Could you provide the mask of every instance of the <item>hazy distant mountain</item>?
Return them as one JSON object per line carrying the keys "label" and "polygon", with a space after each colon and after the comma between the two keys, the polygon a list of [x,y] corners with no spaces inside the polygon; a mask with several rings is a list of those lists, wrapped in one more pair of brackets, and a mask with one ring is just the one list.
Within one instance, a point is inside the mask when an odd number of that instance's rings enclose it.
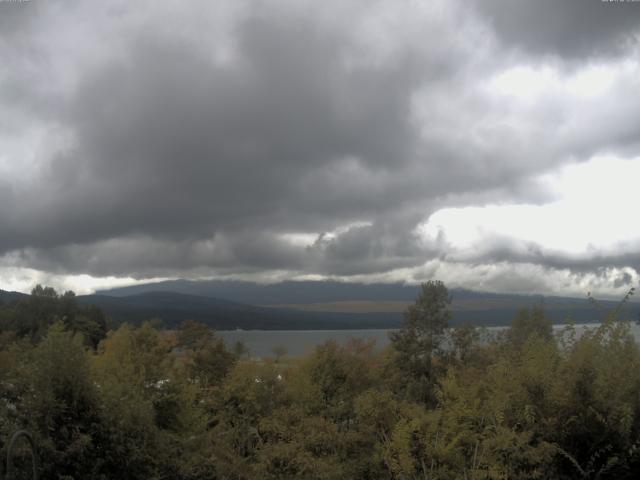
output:
{"label": "hazy distant mountain", "polygon": [[311,303],[356,300],[414,300],[418,294],[420,288],[399,283],[387,284],[366,284],[323,281],[289,281],[272,284],[262,284],[251,282],[214,280],[204,281],[173,280],[157,283],[144,284],[101,291],[96,293],[114,296],[124,296],[152,291],[167,291],[195,295],[207,296],[256,305],[268,305],[290,303]]}
{"label": "hazy distant mountain", "polygon": [[[161,291],[222,298],[232,301],[255,305],[304,304],[359,300],[382,301],[414,301],[420,292],[419,285],[409,285],[402,283],[376,283],[370,284],[329,281],[288,281],[271,284],[263,284],[241,281],[208,280],[204,281],[171,280],[162,282],[123,287],[100,291],[96,293],[112,296],[125,296],[154,291]],[[455,300],[472,300],[522,302],[529,304],[540,299],[539,295],[523,295],[501,294],[455,289],[451,291]]]}
{"label": "hazy distant mountain", "polygon": [[102,295],[90,295],[77,297],[79,303],[97,305],[116,322],[140,323],[150,319],[160,319],[168,327],[175,327],[185,320],[195,320],[206,324],[216,329],[307,329],[345,329],[394,328],[401,324],[402,316],[397,313],[352,314],[348,313],[323,313],[261,307],[208,297],[171,292],[147,292],[123,297],[117,297]]}
{"label": "hazy distant mountain", "polygon": [[[128,322],[137,324],[150,319],[160,319],[168,327],[174,327],[186,319],[199,321],[218,329],[345,329],[398,328],[402,323],[404,309],[415,300],[419,292],[419,287],[400,284],[358,284],[334,282],[286,282],[268,285],[245,282],[232,282],[218,281],[194,282],[182,280],[115,289],[95,295],[78,296],[77,301],[82,304],[93,304],[101,308],[115,323]],[[527,308],[542,301],[549,317],[557,324],[570,318],[577,323],[599,321],[603,315],[585,299],[486,293],[452,289],[452,324],[470,323],[483,326],[508,325],[519,308]],[[629,303],[624,310],[624,317],[633,320],[640,319],[640,303]],[[7,302],[24,298],[24,293],[0,291],[0,301]],[[614,308],[617,302],[602,301],[601,305],[606,310]],[[184,293],[195,291],[202,294]]]}
{"label": "hazy distant mountain", "polygon": [[[161,308],[154,309],[159,315],[177,319],[178,313],[192,312],[205,320],[209,311],[200,307],[206,303],[203,298],[222,298],[243,304],[243,309],[236,309],[233,314],[242,321],[237,324],[240,328],[281,328],[272,325],[285,325],[289,328],[328,328],[329,323],[336,328],[373,328],[360,325],[376,325],[386,328],[398,326],[402,321],[402,312],[418,295],[420,287],[397,283],[391,284],[366,284],[318,281],[291,281],[272,284],[261,284],[237,281],[197,281],[178,280],[113,289],[102,293],[112,296],[136,296],[154,291],[156,296],[162,291],[168,294],[182,293],[183,297],[174,297]],[[500,294],[453,289],[453,324],[469,322],[478,325],[508,325],[519,308],[526,308],[543,301],[547,314],[558,324],[570,318],[577,323],[599,321],[603,314],[588,302],[586,298],[552,297],[528,295]],[[624,316],[635,321],[640,316],[640,304],[632,303],[625,307]],[[232,325],[231,311],[218,305],[224,325]],[[601,305],[605,310],[614,308],[617,302],[602,301]],[[193,305],[189,305],[194,294],[200,299]],[[240,326],[245,324],[263,325],[259,327]],[[183,306],[170,305],[174,301]],[[268,305],[275,308],[261,308]]]}

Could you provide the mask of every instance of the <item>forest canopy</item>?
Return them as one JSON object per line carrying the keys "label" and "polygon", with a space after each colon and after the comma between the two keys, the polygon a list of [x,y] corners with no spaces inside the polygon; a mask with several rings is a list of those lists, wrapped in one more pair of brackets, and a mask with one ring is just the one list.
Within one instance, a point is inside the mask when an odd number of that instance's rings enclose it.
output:
{"label": "forest canopy", "polygon": [[5,459],[8,440],[15,430],[26,429],[33,433],[39,454],[41,479],[52,479],[505,479],[634,478],[640,471],[640,352],[627,324],[610,314],[602,323],[580,334],[571,324],[555,334],[540,305],[516,313],[512,326],[496,336],[470,326],[448,328],[450,293],[440,281],[425,282],[417,301],[406,310],[404,327],[392,334],[390,346],[380,352],[372,343],[354,339],[343,346],[330,340],[304,358],[289,358],[284,351],[274,352],[274,358],[252,359],[241,345],[227,345],[210,328],[189,320],[173,331],[162,330],[148,322],[140,326],[124,325],[108,330],[108,321],[98,309],[76,305],[72,292],[60,295],[50,288],[37,287],[29,298],[0,305],[0,448]]}

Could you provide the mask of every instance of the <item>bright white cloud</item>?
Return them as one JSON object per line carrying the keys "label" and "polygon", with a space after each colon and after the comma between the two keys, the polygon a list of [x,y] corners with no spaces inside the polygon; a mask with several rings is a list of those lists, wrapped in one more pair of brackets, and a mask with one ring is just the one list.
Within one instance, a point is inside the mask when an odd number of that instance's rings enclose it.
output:
{"label": "bright white cloud", "polygon": [[558,73],[552,68],[546,65],[539,68],[528,66],[519,66],[510,68],[505,71],[498,74],[490,79],[488,88],[497,94],[511,96],[528,101],[532,101],[536,99],[540,96],[556,88],[560,85],[560,81]]}
{"label": "bright white cloud", "polygon": [[559,171],[542,176],[537,180],[557,194],[558,200],[542,205],[491,205],[474,207],[441,209],[429,217],[428,221],[420,225],[417,230],[424,240],[432,243],[435,238],[443,238],[454,256],[461,258],[478,257],[487,249],[495,246],[496,238],[519,244],[534,244],[548,251],[561,253],[568,256],[587,256],[605,253],[612,254],[618,249],[637,249],[640,245],[640,233],[633,219],[633,206],[637,201],[637,190],[640,179],[640,158],[629,160],[612,157],[597,157],[587,163],[568,166]]}
{"label": "bright white cloud", "polygon": [[630,77],[637,75],[640,68],[638,62],[628,59],[613,62],[582,65],[578,68],[570,70],[560,65],[547,64],[531,65],[526,64],[509,67],[491,76],[486,84],[487,91],[493,95],[504,96],[520,101],[530,106],[535,106],[536,102],[546,98],[555,98],[560,102],[580,101],[604,96],[611,93],[611,89],[618,83],[626,81]]}
{"label": "bright white cloud", "polygon": [[[36,284],[40,284],[53,287],[60,292],[71,290],[78,294],[90,294],[97,290],[112,288],[128,285],[134,285],[140,283],[148,283],[148,281],[143,282],[129,277],[103,277],[97,278],[86,274],[80,275],[56,275],[34,269],[17,267],[0,268],[0,289],[8,291],[29,292]],[[167,280],[159,277],[156,281]]]}

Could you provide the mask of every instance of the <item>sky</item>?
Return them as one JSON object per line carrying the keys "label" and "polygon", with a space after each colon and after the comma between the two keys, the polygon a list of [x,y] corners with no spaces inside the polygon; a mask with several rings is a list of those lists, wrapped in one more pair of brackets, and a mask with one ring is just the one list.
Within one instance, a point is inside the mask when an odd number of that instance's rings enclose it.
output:
{"label": "sky", "polygon": [[308,0],[124,1],[0,0],[0,289],[29,291],[37,282],[83,294],[102,288],[174,278],[223,278],[261,281],[324,279],[365,282],[419,282],[439,278],[449,286],[488,291],[583,296],[590,291],[605,297],[619,297],[640,282],[640,42],[640,2],[585,0],[312,1]]}

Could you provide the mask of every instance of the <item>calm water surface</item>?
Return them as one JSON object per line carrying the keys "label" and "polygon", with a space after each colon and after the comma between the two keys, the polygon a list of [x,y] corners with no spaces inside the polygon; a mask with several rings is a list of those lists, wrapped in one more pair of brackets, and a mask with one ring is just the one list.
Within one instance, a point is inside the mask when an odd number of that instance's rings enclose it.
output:
{"label": "calm water surface", "polygon": [[[343,345],[351,338],[359,338],[367,340],[373,339],[376,343],[376,347],[381,349],[389,344],[389,333],[396,330],[388,329],[372,329],[370,330],[253,330],[219,331],[216,333],[221,336],[230,348],[236,341],[242,341],[248,348],[252,357],[262,357],[273,356],[273,350],[277,347],[283,347],[289,356],[298,356],[307,354],[313,351],[315,347],[331,339]],[[640,325],[633,324],[631,330],[636,339],[640,342]],[[592,328],[598,324],[588,324],[586,325],[576,325],[576,330],[578,334],[586,328]],[[495,334],[506,327],[490,327],[486,329],[489,334]],[[561,329],[566,325],[555,325],[554,329]]]}

